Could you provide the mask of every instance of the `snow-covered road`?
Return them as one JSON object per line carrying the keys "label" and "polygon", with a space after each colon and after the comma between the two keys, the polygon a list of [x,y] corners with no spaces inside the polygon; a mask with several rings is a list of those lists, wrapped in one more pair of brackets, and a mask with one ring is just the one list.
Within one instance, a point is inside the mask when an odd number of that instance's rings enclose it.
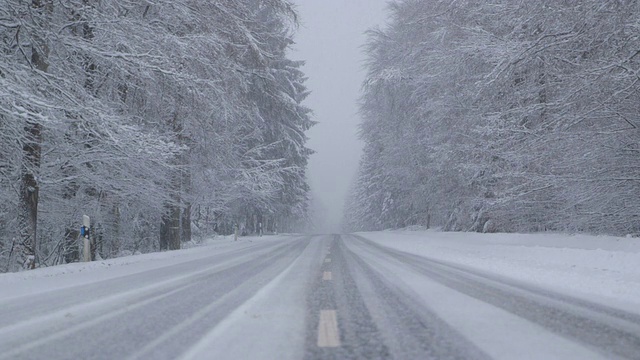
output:
{"label": "snow-covered road", "polygon": [[169,253],[143,255],[88,264],[77,264],[0,276],[0,359],[423,359],[640,359],[640,298],[635,297],[640,288],[640,261],[640,249],[633,238],[616,247],[610,239],[590,237],[583,239],[548,239],[543,236],[517,236],[409,232],[348,235],[286,236],[221,241],[210,246]]}

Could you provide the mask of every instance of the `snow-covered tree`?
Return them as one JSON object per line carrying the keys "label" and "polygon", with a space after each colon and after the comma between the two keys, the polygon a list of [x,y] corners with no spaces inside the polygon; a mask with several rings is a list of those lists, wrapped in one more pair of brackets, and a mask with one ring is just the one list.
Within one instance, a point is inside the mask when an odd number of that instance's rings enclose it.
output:
{"label": "snow-covered tree", "polygon": [[93,222],[94,256],[116,256],[123,251],[146,251],[161,248],[179,249],[181,241],[190,241],[192,224],[210,232],[216,229],[216,217],[202,214],[219,214],[238,222],[232,206],[239,200],[277,208],[282,194],[296,199],[282,205],[283,214],[296,214],[306,195],[304,171],[309,153],[304,132],[312,125],[308,110],[301,105],[306,93],[298,62],[291,61],[286,54],[295,25],[296,14],[285,0],[222,1],[212,2],[194,0],[133,2],[116,0],[107,2],[88,0],[0,0],[0,231],[0,270],[40,266],[77,260],[77,237],[82,213],[90,215]]}
{"label": "snow-covered tree", "polygon": [[[624,233],[637,231],[637,202],[632,197],[637,185],[635,158],[637,130],[637,33],[639,6],[636,2],[583,1],[579,3],[548,1],[472,1],[405,0],[390,4],[391,21],[387,29],[372,31],[367,49],[369,72],[362,101],[364,153],[351,216],[361,214],[349,222],[360,228],[394,227],[432,222],[452,230],[497,231],[524,231],[555,230]],[[376,155],[368,154],[367,148],[378,149]],[[375,186],[365,184],[377,178]],[[386,216],[391,202],[393,210]]]}

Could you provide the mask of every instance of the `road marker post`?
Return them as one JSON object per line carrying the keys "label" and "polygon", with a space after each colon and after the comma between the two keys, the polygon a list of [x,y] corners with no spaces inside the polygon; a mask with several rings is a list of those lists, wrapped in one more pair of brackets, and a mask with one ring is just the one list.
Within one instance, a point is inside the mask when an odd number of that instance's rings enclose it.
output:
{"label": "road marker post", "polygon": [[239,232],[238,225],[236,224],[234,224],[234,241],[237,241],[238,239],[238,230]]}
{"label": "road marker post", "polygon": [[91,256],[90,233],[90,217],[86,215],[83,215],[83,225],[80,232],[83,239],[83,250],[82,255],[83,262],[91,262]]}

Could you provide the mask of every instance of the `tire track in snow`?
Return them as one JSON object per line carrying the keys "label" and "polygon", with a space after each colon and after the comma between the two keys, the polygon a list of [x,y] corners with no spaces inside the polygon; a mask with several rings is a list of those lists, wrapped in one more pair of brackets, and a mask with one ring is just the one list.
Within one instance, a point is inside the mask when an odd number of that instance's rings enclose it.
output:
{"label": "tire track in snow", "polygon": [[[209,312],[201,314],[203,323],[186,330],[159,346],[164,352],[149,354],[140,354],[142,358],[175,358],[184,347],[197,340],[198,331],[205,332],[223,318],[240,303],[257,291],[273,275],[278,272],[305,247],[306,241],[296,242],[276,246],[265,253],[258,252],[240,262],[229,262],[159,283],[149,289],[132,290],[106,299],[95,299],[84,306],[76,305],[61,309],[56,313],[34,318],[22,323],[0,329],[0,345],[0,349],[13,349],[0,354],[0,358],[37,358],[45,352],[50,359],[80,358],[101,356],[95,353],[96,348],[111,349],[101,354],[105,358],[121,358],[177,326],[192,314],[209,305]],[[78,335],[80,331],[88,343],[78,348]],[[178,309],[179,317],[166,316]],[[135,342],[128,338],[136,335]]]}
{"label": "tire track in snow", "polygon": [[[267,253],[287,244],[278,244],[268,243],[247,247],[209,256],[204,258],[149,270],[87,284],[15,298],[11,298],[0,301],[0,330],[4,327],[40,317],[78,305],[85,305],[98,298],[103,299],[111,297],[117,294],[123,294],[133,291],[138,291],[147,286],[154,288],[164,282],[181,281],[204,274],[209,271],[214,271],[222,266],[229,266],[252,257],[257,253]],[[42,297],[47,297],[47,302],[43,304]]]}
{"label": "tire track in snow", "polygon": [[[379,331],[366,306],[361,293],[359,293],[353,276],[347,265],[343,248],[340,244],[340,236],[335,235],[329,241],[321,240],[328,243],[328,247],[330,262],[323,261],[316,279],[312,284],[307,300],[307,330],[305,359],[384,359],[389,358],[389,352],[382,339]],[[339,346],[324,347],[318,346],[321,315],[322,311],[335,311],[339,340]],[[323,280],[324,271],[332,273],[331,280]],[[329,315],[334,313],[325,313],[325,318]]]}
{"label": "tire track in snow", "polygon": [[388,282],[356,253],[347,247],[341,239],[341,247],[358,280],[357,284],[361,293],[368,293],[365,297],[367,305],[371,312],[376,314],[376,321],[384,336],[384,341],[388,344],[394,358],[431,359],[443,359],[452,360],[491,359],[486,354],[425,306],[408,296],[404,296],[403,291],[393,284]]}
{"label": "tire track in snow", "polygon": [[427,258],[385,247],[358,235],[352,235],[367,248],[397,260],[413,268],[420,273],[454,290],[507,311],[537,324],[561,336],[580,343],[605,355],[612,355],[627,359],[640,359],[640,315],[575,298],[491,274],[436,260]]}

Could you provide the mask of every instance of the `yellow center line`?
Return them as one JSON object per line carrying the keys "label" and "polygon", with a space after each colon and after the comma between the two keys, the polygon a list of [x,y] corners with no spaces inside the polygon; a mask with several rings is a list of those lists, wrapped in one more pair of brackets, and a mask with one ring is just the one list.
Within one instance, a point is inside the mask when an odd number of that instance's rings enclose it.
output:
{"label": "yellow center line", "polygon": [[321,310],[320,314],[320,318],[318,330],[318,336],[317,345],[320,347],[337,347],[341,346],[338,327],[337,319],[337,315],[335,310]]}

